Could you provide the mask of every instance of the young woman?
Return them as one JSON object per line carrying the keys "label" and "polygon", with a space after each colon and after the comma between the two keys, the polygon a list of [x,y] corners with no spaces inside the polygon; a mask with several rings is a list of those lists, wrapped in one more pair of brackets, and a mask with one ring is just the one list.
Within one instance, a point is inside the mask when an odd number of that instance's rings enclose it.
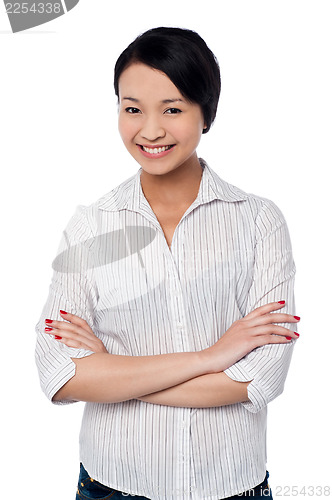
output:
{"label": "young woman", "polygon": [[250,498],[272,497],[267,481],[266,458],[266,427],[267,405],[282,392],[297,334],[293,289],[295,270],[287,224],[279,208],[270,200],[245,192],[223,180],[196,152],[202,134],[208,132],[215,117],[220,91],[220,74],[216,58],[197,33],[179,28],[155,28],[141,35],[120,55],[115,67],[115,91],[119,101],[119,130],[125,146],[140,166],[137,173],[87,207],[79,205],[65,229],[53,267],[54,271],[48,297],[36,328],[38,335],[36,358],[43,390],[54,404],[67,404],[77,401],[86,401],[80,436],[80,474],[76,499],[121,498],[125,495],[156,500]]}

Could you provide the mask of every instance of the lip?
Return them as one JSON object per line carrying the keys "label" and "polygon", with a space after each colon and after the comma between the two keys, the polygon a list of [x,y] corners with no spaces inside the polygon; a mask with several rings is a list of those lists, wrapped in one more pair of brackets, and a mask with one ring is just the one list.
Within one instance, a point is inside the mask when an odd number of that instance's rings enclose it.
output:
{"label": "lip", "polygon": [[[163,157],[171,153],[174,149],[175,145],[173,144],[165,144],[155,145],[141,144],[137,144],[137,146],[142,155],[146,157],[146,158],[155,159]],[[149,153],[143,150],[142,146],[153,149],[156,148],[160,148],[168,146],[172,146],[168,150],[158,153]]]}

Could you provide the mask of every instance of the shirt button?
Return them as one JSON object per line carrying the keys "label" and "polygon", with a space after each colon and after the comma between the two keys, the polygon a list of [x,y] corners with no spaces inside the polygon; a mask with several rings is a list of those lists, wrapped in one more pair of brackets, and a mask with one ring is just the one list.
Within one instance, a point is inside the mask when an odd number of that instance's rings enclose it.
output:
{"label": "shirt button", "polygon": [[177,328],[179,329],[183,328],[183,323],[179,322],[177,324]]}

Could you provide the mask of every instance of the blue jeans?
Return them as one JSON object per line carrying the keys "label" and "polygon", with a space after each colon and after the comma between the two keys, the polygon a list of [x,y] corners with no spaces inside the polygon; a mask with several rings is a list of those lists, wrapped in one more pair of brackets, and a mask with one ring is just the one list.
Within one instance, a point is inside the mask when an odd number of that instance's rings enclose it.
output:
{"label": "blue jeans", "polygon": [[[105,486],[91,478],[83,466],[83,464],[80,464],[80,472],[76,496],[76,500],[123,500],[126,498],[133,499],[150,500],[145,497],[126,493]],[[268,498],[272,499],[272,494],[268,484],[269,473],[267,472],[266,476],[263,482],[252,489],[223,500],[235,500],[246,499],[246,498],[255,500],[264,498]]]}

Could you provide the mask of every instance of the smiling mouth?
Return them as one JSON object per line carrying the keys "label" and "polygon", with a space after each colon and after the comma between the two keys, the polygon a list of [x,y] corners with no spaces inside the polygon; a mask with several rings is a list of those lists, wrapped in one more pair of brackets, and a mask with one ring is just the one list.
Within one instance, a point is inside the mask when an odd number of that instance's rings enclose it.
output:
{"label": "smiling mouth", "polygon": [[150,154],[159,154],[169,150],[173,148],[176,145],[169,145],[165,146],[157,147],[152,148],[141,145],[138,145],[141,149],[143,151]]}

